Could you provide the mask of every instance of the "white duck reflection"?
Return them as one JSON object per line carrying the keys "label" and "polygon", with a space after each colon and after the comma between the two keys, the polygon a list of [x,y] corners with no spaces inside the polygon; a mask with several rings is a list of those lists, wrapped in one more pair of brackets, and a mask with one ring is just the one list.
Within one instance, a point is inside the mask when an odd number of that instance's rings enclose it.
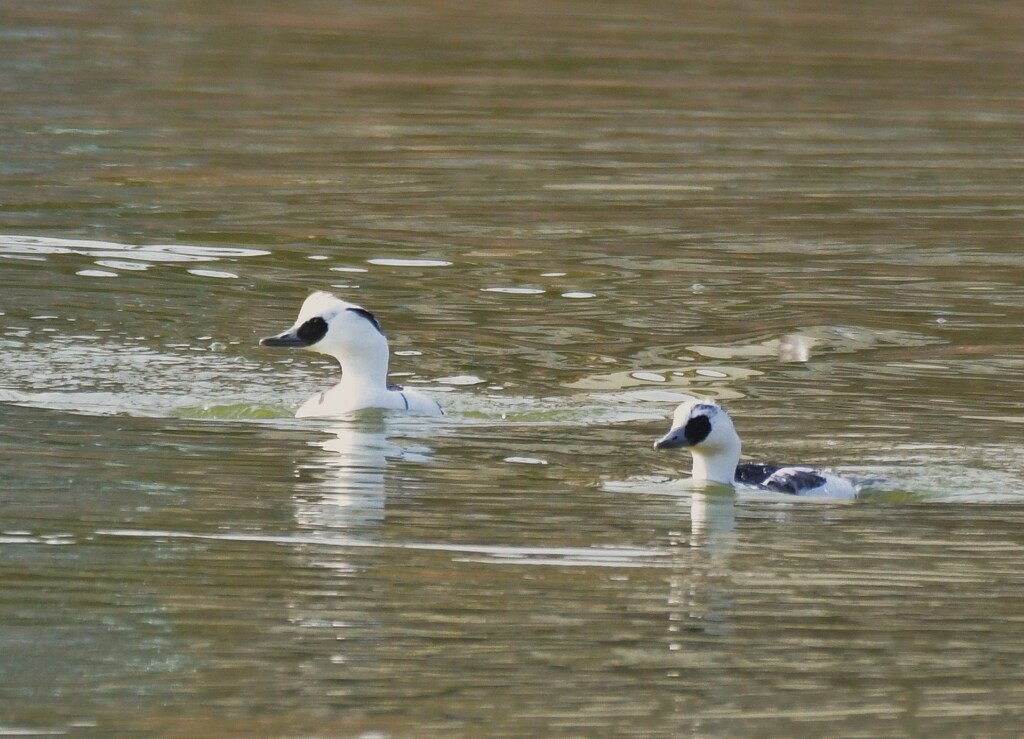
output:
{"label": "white duck reflection", "polygon": [[691,547],[705,549],[711,557],[727,558],[735,548],[736,540],[736,518],[735,497],[730,486],[705,486],[699,490],[695,489],[691,496],[690,511],[691,536],[689,542]]}
{"label": "white duck reflection", "polygon": [[690,512],[690,531],[687,537],[681,530],[670,535],[673,566],[668,579],[667,610],[668,647],[670,651],[686,650],[689,637],[695,630],[716,636],[728,633],[732,630],[731,617],[733,602],[730,585],[732,556],[737,544],[735,497],[731,487],[722,485],[696,485],[692,483],[686,486],[692,490],[689,502]]}
{"label": "white duck reflection", "polygon": [[296,522],[306,530],[357,533],[377,528],[385,518],[386,494],[386,476],[389,460],[426,457],[429,452],[417,446],[398,444],[388,437],[394,432],[386,413],[369,409],[338,420],[323,428],[328,437],[309,442],[311,446],[320,448],[324,453],[315,454],[299,466],[297,473],[302,482],[297,488]]}

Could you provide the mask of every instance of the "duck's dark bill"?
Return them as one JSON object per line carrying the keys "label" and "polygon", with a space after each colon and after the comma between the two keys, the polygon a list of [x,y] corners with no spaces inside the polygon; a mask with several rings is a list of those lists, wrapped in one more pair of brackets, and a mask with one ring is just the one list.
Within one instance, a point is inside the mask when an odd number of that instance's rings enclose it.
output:
{"label": "duck's dark bill", "polygon": [[686,436],[683,429],[674,429],[653,444],[655,449],[669,449],[687,446],[691,445]]}
{"label": "duck's dark bill", "polygon": [[260,344],[265,346],[280,347],[305,347],[315,342],[302,338],[295,331],[288,331],[277,335],[260,339]]}

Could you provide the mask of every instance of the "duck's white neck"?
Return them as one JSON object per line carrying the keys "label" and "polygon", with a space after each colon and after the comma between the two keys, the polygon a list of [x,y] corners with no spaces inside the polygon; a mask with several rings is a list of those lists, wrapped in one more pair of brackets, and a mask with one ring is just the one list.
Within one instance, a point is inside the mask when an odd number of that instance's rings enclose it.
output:
{"label": "duck's white neck", "polygon": [[692,455],[692,478],[696,481],[708,481],[732,485],[735,478],[736,469],[741,453],[740,444],[738,442],[724,449],[718,449],[709,454],[697,448],[691,449]]}
{"label": "duck's white neck", "polygon": [[341,385],[355,389],[381,391],[386,389],[389,357],[389,351],[385,342],[371,347],[364,347],[358,352],[346,351],[342,350],[331,354],[340,362],[342,369]]}

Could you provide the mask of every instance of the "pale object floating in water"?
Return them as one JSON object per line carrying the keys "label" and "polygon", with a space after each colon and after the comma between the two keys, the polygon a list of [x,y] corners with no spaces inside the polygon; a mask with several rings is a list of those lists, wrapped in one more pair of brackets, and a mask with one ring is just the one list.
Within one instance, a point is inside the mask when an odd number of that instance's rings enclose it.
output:
{"label": "pale object floating in water", "polygon": [[778,346],[778,357],[781,362],[808,362],[810,355],[810,342],[807,338],[797,334],[787,334],[780,338]]}

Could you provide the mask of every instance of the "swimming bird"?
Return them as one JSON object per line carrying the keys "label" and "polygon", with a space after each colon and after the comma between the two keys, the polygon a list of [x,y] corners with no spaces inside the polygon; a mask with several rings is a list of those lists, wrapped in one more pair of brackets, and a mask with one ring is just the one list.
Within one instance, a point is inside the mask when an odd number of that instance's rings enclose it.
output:
{"label": "swimming bird", "polygon": [[693,459],[692,479],[737,486],[741,489],[754,489],[806,496],[854,498],[858,491],[852,481],[833,472],[804,466],[757,463],[740,463],[741,442],[729,414],[717,402],[706,400],[694,400],[679,405],[675,411],[671,428],[663,437],[654,443],[654,449],[689,448]]}
{"label": "swimming bird", "polygon": [[296,417],[336,416],[352,411],[369,408],[402,410],[433,415],[444,415],[440,405],[428,395],[387,383],[389,355],[388,342],[379,323],[372,313],[358,305],[346,302],[328,292],[313,292],[305,301],[293,326],[284,332],[260,340],[261,345],[270,346],[301,347],[332,356],[338,360],[342,368],[342,377],[339,383],[329,390],[314,395],[297,410]]}

